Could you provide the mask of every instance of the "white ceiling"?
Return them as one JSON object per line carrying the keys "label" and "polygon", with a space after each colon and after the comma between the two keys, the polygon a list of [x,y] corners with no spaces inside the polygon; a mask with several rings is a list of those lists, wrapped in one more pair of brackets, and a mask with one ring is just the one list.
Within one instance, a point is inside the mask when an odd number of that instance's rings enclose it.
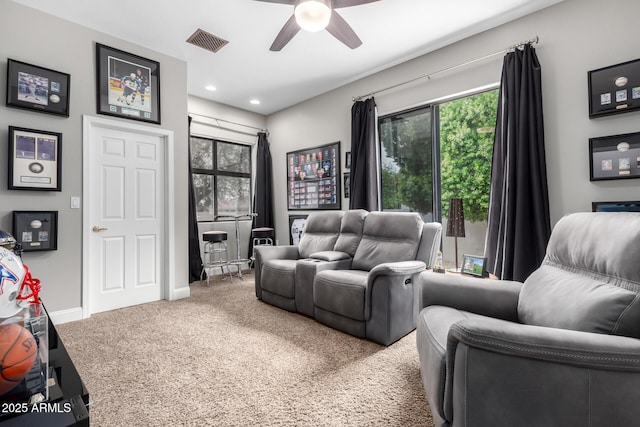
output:
{"label": "white ceiling", "polygon": [[[293,6],[249,0],[13,0],[19,3],[183,60],[188,64],[188,94],[258,113],[267,115],[384,69],[556,3],[563,0],[386,0],[338,10],[364,43],[358,49],[351,50],[325,31],[310,34],[301,30],[281,52],[270,52],[269,48],[278,32],[293,12]],[[187,39],[198,27],[230,42],[218,52],[213,53],[186,43]],[[203,88],[212,84],[218,89],[212,93]],[[250,99],[260,99],[260,105],[250,105]]]}

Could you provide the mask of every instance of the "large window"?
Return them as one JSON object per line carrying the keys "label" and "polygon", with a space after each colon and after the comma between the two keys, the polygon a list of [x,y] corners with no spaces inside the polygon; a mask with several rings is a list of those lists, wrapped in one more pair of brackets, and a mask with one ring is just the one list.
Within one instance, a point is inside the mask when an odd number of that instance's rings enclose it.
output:
{"label": "large window", "polygon": [[213,221],[219,216],[248,214],[251,210],[251,146],[198,137],[191,137],[191,157],[198,221]]}
{"label": "large window", "polygon": [[[466,236],[458,240],[460,253],[483,255],[487,223],[493,142],[495,130],[498,93],[498,89],[382,117],[379,121],[382,159],[381,181],[383,210],[398,210],[419,212],[425,221],[441,221],[446,228],[450,198],[456,197],[463,198],[464,207]],[[443,253],[446,267],[455,265],[454,239],[443,234]]]}

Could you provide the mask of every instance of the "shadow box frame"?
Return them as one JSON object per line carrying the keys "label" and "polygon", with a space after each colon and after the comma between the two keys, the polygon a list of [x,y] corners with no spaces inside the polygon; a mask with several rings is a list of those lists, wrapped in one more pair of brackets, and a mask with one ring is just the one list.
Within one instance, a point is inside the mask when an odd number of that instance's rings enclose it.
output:
{"label": "shadow box frame", "polygon": [[70,89],[70,74],[8,58],[7,63],[6,106],[15,108],[61,116],[69,117]]}
{"label": "shadow box frame", "polygon": [[612,180],[623,179],[635,179],[640,178],[640,132],[591,138],[589,140],[589,159],[590,181]]}
{"label": "shadow box frame", "polygon": [[[342,202],[341,175],[341,161],[340,140],[329,144],[297,150],[286,153],[287,173],[286,177],[287,187],[287,204],[288,210],[340,210]],[[329,203],[320,202],[324,200]]]}
{"label": "shadow box frame", "polygon": [[[153,60],[98,43],[96,43],[96,89],[97,113],[122,118],[161,125],[160,78],[160,63]],[[122,86],[127,82],[132,83],[131,91],[127,97]],[[124,83],[126,76],[136,76],[140,70],[140,76],[133,78],[129,78]],[[148,97],[147,107],[143,101]],[[138,90],[143,85],[143,91]],[[140,81],[144,84],[134,83]]]}
{"label": "shadow box frame", "polygon": [[592,212],[640,212],[640,201],[602,201],[600,202],[592,202]]}
{"label": "shadow box frame", "polygon": [[11,126],[8,127],[8,190],[62,191],[62,133]]}
{"label": "shadow box frame", "polygon": [[630,61],[605,67],[588,72],[589,119],[598,117],[624,113],[640,109],[640,59],[635,59]]}
{"label": "shadow box frame", "polygon": [[22,252],[48,251],[57,250],[58,236],[58,211],[13,211],[13,235],[16,240],[21,246]]}

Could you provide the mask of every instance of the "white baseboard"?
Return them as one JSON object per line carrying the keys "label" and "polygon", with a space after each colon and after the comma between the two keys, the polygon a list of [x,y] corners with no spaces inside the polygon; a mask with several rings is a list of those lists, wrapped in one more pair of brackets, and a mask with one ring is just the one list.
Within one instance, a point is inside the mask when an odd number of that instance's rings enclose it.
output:
{"label": "white baseboard", "polygon": [[54,325],[75,321],[83,319],[83,311],[81,307],[77,307],[48,313],[51,320]]}
{"label": "white baseboard", "polygon": [[173,290],[172,294],[169,299],[170,300],[176,300],[189,297],[190,295],[190,289],[189,285],[184,287],[178,288]]}

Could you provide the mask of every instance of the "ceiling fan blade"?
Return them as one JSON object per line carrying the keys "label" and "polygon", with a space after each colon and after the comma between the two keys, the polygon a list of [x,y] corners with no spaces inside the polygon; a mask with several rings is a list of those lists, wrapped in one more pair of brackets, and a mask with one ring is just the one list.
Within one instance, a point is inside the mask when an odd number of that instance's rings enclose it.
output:
{"label": "ceiling fan blade", "polygon": [[283,4],[293,5],[295,0],[254,0],[257,1],[272,3],[276,3]]}
{"label": "ceiling fan blade", "polygon": [[333,9],[330,21],[326,29],[330,33],[340,41],[352,49],[359,47],[362,43],[362,42],[354,31],[346,21]]}
{"label": "ceiling fan blade", "polygon": [[381,0],[332,0],[332,8],[336,9],[338,8],[342,8],[356,6],[379,1]]}
{"label": "ceiling fan blade", "polygon": [[279,51],[301,30],[297,23],[293,14],[282,28],[276,37],[270,48],[271,51]]}

